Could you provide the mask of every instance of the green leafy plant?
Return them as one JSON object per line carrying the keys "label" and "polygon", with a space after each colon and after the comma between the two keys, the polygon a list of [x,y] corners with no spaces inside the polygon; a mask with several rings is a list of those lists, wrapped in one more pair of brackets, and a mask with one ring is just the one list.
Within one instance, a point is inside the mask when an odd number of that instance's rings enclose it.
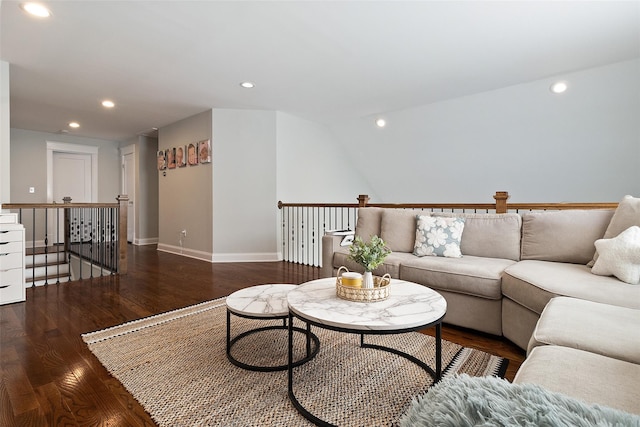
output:
{"label": "green leafy plant", "polygon": [[368,272],[375,270],[378,266],[382,264],[387,255],[391,254],[391,250],[387,247],[385,242],[379,236],[373,235],[369,243],[365,243],[359,236],[355,237],[353,244],[349,248],[350,253],[349,258],[363,267]]}

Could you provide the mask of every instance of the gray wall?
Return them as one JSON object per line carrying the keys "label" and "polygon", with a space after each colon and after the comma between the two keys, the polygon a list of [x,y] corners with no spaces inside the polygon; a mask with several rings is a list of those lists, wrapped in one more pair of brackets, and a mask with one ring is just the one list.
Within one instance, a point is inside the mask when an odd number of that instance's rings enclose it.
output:
{"label": "gray wall", "polygon": [[135,151],[136,160],[135,171],[135,191],[136,195],[135,228],[134,244],[154,244],[158,242],[158,175],[156,157],[158,142],[157,138],[141,135],[121,144],[121,148],[126,146],[135,145]]}
{"label": "gray wall", "polygon": [[[211,260],[213,245],[212,234],[213,200],[212,195],[214,162],[160,171],[155,170],[158,175],[158,217],[159,234],[158,249],[203,259]],[[209,110],[159,129],[158,142],[158,149],[163,150],[212,138],[212,111]],[[187,230],[186,238],[181,237],[181,230]],[[152,158],[156,161],[155,152]]]}
{"label": "gray wall", "polygon": [[157,168],[156,155],[158,144],[158,139],[144,136],[139,136],[136,148],[138,167],[138,179],[137,194],[138,208],[137,212],[138,220],[136,231],[139,240],[143,242],[157,242],[158,236],[158,217],[159,213],[158,208],[159,204],[158,197],[158,173]]}
{"label": "gray wall", "polygon": [[[11,194],[10,201],[14,203],[47,203],[47,165],[46,161],[47,141],[99,147],[98,156],[98,189],[97,202],[114,203],[121,189],[121,174],[119,150],[119,142],[57,134],[24,130],[13,128],[11,132]],[[31,194],[28,191],[29,187],[35,187],[35,193]]]}
{"label": "gray wall", "polygon": [[266,261],[278,259],[277,231],[276,140],[276,113],[272,111],[224,109],[214,109],[213,114],[214,131],[213,146],[214,183],[213,194],[213,212],[214,261]]}
{"label": "gray wall", "polygon": [[386,173],[385,168],[377,162],[361,169],[358,164],[362,161],[358,155],[350,155],[327,126],[278,111],[277,118],[277,165],[278,199],[284,202],[333,202],[356,203],[358,194],[368,194],[373,198],[378,198],[375,190],[369,183],[363,171],[370,171],[373,175]]}
{"label": "gray wall", "polygon": [[[353,164],[377,192],[376,202],[492,202],[492,195],[499,190],[510,191],[512,202],[579,202],[618,201],[626,194],[640,196],[640,59],[563,75],[497,90],[386,114],[387,128],[375,128],[373,117],[333,124],[331,128]],[[568,80],[570,90],[560,95],[550,93],[549,86],[558,79]]]}

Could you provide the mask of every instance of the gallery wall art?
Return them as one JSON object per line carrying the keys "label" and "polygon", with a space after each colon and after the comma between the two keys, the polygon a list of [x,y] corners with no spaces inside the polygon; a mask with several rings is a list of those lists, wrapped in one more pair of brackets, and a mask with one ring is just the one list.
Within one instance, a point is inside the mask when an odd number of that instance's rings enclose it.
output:
{"label": "gallery wall art", "polygon": [[157,151],[157,167],[160,172],[169,169],[183,168],[189,166],[196,166],[199,164],[204,164],[211,163],[212,159],[211,152],[211,140],[209,139],[178,146]]}

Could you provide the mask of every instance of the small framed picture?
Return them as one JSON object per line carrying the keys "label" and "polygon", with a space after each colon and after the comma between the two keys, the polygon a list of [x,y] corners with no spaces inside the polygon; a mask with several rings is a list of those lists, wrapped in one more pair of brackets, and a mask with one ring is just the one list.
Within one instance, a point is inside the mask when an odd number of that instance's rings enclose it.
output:
{"label": "small framed picture", "polygon": [[189,143],[187,149],[187,161],[190,166],[194,166],[198,164],[198,162],[197,147],[195,143]]}
{"label": "small framed picture", "polygon": [[176,166],[179,167],[184,167],[187,165],[186,160],[186,153],[187,149],[186,145],[184,146],[178,146],[176,149]]}
{"label": "small framed picture", "polygon": [[165,170],[166,168],[166,161],[165,152],[164,150],[160,150],[158,151],[157,152],[157,164],[158,170]]}
{"label": "small framed picture", "polygon": [[175,148],[169,148],[166,150],[166,154],[167,168],[170,169],[175,169],[176,167],[175,154]]}
{"label": "small framed picture", "polygon": [[199,163],[210,163],[211,161],[211,151],[210,140],[203,140],[205,141],[200,141],[198,144],[198,153]]}

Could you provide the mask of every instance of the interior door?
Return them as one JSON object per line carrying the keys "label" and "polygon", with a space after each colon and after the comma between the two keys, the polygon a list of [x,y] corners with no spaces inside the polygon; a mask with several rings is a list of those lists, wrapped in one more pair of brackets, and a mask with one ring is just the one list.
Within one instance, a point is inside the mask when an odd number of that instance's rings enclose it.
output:
{"label": "interior door", "polygon": [[[59,152],[54,152],[52,168],[53,170],[53,181],[52,190],[53,200],[57,203],[62,203],[64,197],[70,196],[73,203],[88,202],[92,202],[92,158],[91,154]],[[54,225],[52,234],[54,237],[54,243],[62,243],[64,234],[64,216],[60,215],[58,226]],[[53,223],[55,224],[55,218],[52,218]]]}
{"label": "interior door", "polygon": [[122,155],[122,193],[129,197],[127,216],[127,241],[130,243],[134,242],[135,236],[135,220],[136,216],[135,213],[136,205],[135,201],[136,197],[135,190],[135,152],[127,152]]}

